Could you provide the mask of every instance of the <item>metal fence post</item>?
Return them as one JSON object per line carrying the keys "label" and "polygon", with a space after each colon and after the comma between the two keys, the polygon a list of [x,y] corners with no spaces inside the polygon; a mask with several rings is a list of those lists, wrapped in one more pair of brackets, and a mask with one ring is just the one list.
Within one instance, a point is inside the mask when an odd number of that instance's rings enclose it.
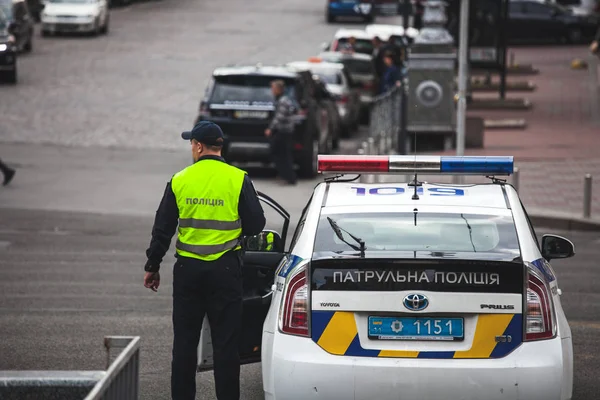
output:
{"label": "metal fence post", "polygon": [[584,197],[583,214],[584,218],[590,218],[591,216],[592,191],[592,178],[591,174],[586,174],[584,178]]}
{"label": "metal fence post", "polygon": [[519,172],[520,172],[518,167],[515,167],[514,169],[512,181],[512,184],[516,192],[517,191],[518,193],[519,189]]}

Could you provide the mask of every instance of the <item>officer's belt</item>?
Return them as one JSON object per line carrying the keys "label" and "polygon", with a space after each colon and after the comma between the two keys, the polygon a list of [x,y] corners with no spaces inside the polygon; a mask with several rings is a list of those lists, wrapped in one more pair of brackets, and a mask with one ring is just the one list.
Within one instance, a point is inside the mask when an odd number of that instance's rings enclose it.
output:
{"label": "officer's belt", "polygon": [[235,221],[206,220],[202,219],[186,218],[185,219],[179,218],[179,227],[182,228],[208,229],[219,230],[233,230],[241,228],[241,222],[239,219]]}
{"label": "officer's belt", "polygon": [[212,254],[216,254],[225,251],[233,249],[239,245],[240,240],[241,239],[237,238],[221,244],[213,245],[195,245],[182,243],[180,240],[177,240],[176,247],[180,250],[200,255]]}

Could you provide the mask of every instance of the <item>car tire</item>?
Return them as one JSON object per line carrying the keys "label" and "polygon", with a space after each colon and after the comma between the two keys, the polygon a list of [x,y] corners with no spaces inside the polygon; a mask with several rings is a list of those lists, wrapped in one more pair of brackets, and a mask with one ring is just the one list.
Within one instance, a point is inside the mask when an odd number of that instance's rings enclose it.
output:
{"label": "car tire", "polygon": [[313,139],[312,143],[304,153],[299,163],[299,169],[298,174],[300,178],[313,178],[317,175],[318,171],[318,164],[319,144],[318,140]]}
{"label": "car tire", "polygon": [[581,29],[582,28],[574,27],[569,27],[566,33],[565,38],[568,43],[574,44],[578,44],[582,43],[583,37],[583,33]]}
{"label": "car tire", "polygon": [[327,23],[334,23],[335,21],[335,17],[329,13],[327,13],[326,18]]}
{"label": "car tire", "polygon": [[6,72],[5,78],[6,82],[12,84],[16,84],[18,80],[17,74],[17,70],[16,68],[12,71]]}
{"label": "car tire", "polygon": [[33,42],[33,33],[31,33],[28,40],[25,44],[23,48],[23,51],[27,53],[30,53],[33,49],[32,40]]}
{"label": "car tire", "polygon": [[109,23],[110,19],[108,15],[107,15],[105,23],[101,30],[101,33],[104,34],[108,34],[109,30]]}
{"label": "car tire", "polygon": [[47,37],[51,36],[51,33],[49,31],[45,30],[41,30],[41,36],[43,37]]}
{"label": "car tire", "polygon": [[371,15],[366,17],[365,16],[364,21],[367,23],[373,23],[375,18],[373,15]]}

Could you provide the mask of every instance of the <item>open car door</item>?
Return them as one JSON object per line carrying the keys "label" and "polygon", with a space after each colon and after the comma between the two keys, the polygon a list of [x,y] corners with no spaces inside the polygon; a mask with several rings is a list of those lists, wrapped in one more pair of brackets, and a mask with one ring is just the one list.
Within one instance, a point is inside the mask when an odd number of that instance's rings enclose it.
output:
{"label": "open car door", "polygon": [[[239,351],[241,364],[260,362],[263,325],[273,297],[272,285],[274,284],[275,272],[284,255],[285,243],[290,220],[290,214],[274,200],[261,192],[257,192],[259,199],[263,205],[267,222],[264,230],[259,235],[243,238],[243,246],[245,250],[242,272],[243,278],[243,303],[242,326]],[[205,315],[198,350],[198,372],[213,369],[213,351],[211,333],[208,319]]]}

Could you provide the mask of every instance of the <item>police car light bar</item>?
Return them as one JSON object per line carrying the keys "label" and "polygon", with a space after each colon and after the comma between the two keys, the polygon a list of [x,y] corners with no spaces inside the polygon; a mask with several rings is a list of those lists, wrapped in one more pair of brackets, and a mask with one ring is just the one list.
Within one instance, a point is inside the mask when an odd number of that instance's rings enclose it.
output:
{"label": "police car light bar", "polygon": [[372,174],[410,174],[414,173],[421,174],[445,174],[468,175],[509,175],[513,173],[514,162],[512,156],[411,156],[393,155],[389,156],[373,155],[318,155],[318,172],[323,173]]}

